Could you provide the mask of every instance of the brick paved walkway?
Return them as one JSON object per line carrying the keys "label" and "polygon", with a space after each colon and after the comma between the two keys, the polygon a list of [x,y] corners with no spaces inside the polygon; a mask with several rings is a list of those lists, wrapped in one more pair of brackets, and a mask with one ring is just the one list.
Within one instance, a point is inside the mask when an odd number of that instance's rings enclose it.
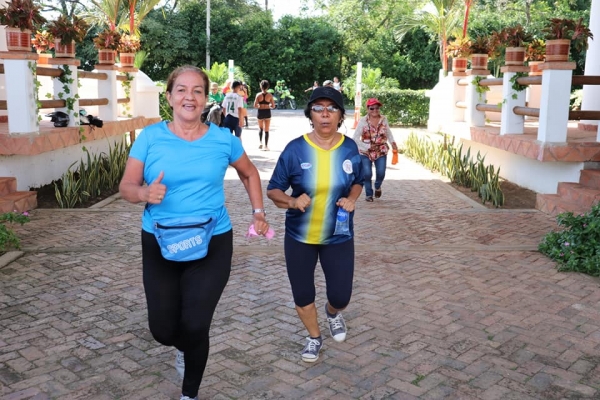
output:
{"label": "brick paved walkway", "polygon": [[[214,319],[210,360],[201,389],[200,399],[554,399],[600,398],[600,294],[598,279],[571,273],[557,273],[552,262],[535,251],[541,236],[555,226],[554,219],[534,210],[488,210],[457,193],[434,175],[403,158],[400,164],[389,168],[382,199],[372,203],[360,202],[356,217],[356,274],[354,295],[345,316],[349,329],[347,342],[339,344],[330,339],[323,315],[319,315],[326,342],[320,360],[312,366],[299,360],[305,332],[296,316],[285,272],[282,247],[283,211],[266,202],[269,218],[279,235],[271,242],[244,239],[243,232],[249,222],[249,204],[235,173],[227,174],[226,191],[235,232],[234,270]],[[83,210],[35,210],[32,222],[20,228],[25,254],[0,269],[0,399],[178,399],[180,383],[173,367],[174,351],[156,344],[148,331],[141,275],[139,224],[141,206],[116,200],[101,207]],[[266,182],[283,145],[308,126],[302,118],[273,119],[271,152],[258,152],[256,128],[245,130],[244,143]],[[318,305],[324,304],[323,277],[318,273]]]}

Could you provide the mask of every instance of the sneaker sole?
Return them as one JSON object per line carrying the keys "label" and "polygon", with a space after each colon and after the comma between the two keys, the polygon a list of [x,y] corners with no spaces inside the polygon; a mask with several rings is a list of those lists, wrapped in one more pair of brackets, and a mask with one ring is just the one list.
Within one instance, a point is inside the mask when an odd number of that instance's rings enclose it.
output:
{"label": "sneaker sole", "polygon": [[342,339],[338,339],[332,335],[333,340],[336,342],[341,343],[345,341],[346,340],[346,336],[345,335]]}
{"label": "sneaker sole", "polygon": [[309,363],[313,363],[317,361],[319,357],[318,356],[315,358],[305,358],[303,355],[302,357],[302,361]]}

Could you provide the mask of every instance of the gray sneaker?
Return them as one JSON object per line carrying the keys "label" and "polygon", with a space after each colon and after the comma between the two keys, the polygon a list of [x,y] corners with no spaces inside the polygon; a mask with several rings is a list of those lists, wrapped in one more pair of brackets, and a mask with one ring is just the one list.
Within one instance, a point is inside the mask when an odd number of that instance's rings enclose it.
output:
{"label": "gray sneaker", "polygon": [[322,339],[313,339],[307,336],[307,342],[303,350],[302,355],[302,360],[311,363],[317,361],[319,357],[319,353],[323,345]]}
{"label": "gray sneaker", "polygon": [[177,350],[176,352],[175,367],[181,379],[183,379],[185,370],[184,353],[181,351]]}
{"label": "gray sneaker", "polygon": [[329,326],[330,333],[333,338],[336,342],[341,342],[345,341],[346,337],[347,330],[345,322],[341,313],[339,311],[336,316],[332,318],[327,315],[326,313]]}
{"label": "gray sneaker", "polygon": [[198,400],[198,397],[197,396],[193,398],[192,398],[188,396],[181,395],[180,400]]}

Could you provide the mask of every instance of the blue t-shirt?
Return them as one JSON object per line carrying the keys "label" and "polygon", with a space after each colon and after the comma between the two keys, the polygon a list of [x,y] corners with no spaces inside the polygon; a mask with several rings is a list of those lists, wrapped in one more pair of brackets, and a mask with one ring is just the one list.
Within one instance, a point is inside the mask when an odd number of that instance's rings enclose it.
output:
{"label": "blue t-shirt", "polygon": [[145,127],[132,145],[129,156],[144,162],[144,181],[150,184],[157,178],[160,172],[164,171],[162,182],[167,188],[165,197],[160,204],[148,204],[142,216],[142,229],[150,233],[154,232],[153,220],[175,217],[212,215],[217,217],[217,224],[213,234],[220,234],[232,229],[230,218],[225,207],[224,176],[229,165],[239,159],[244,153],[241,141],[230,133],[228,129],[211,124],[203,137],[191,142],[181,139],[168,129],[166,121]]}
{"label": "blue t-shirt", "polygon": [[291,141],[281,154],[268,186],[267,190],[274,189],[279,189],[285,192],[291,187],[293,198],[305,193],[311,198],[311,205],[303,212],[296,209],[287,209],[286,214],[286,233],[299,242],[310,244],[326,244],[339,243],[349,240],[353,235],[353,217],[354,213],[350,213],[350,230],[351,236],[341,235],[333,235],[338,207],[336,203],[341,197],[347,197],[352,186],[356,184],[363,185],[363,181],[360,157],[356,143],[345,135],[331,150],[323,150],[311,141],[306,134]]}

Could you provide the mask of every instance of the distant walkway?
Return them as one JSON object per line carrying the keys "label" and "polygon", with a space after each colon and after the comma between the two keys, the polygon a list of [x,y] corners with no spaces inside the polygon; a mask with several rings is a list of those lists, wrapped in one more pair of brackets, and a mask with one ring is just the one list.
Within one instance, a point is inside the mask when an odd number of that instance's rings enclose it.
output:
{"label": "distant walkway", "polygon": [[[360,200],[356,214],[356,272],[353,298],[345,316],[349,329],[347,342],[338,344],[329,337],[323,315],[319,315],[326,343],[320,359],[313,365],[301,362],[299,354],[306,334],[295,312],[285,270],[282,244],[284,211],[266,202],[268,217],[278,235],[270,242],[246,239],[243,234],[250,220],[250,205],[234,170],[228,173],[226,185],[227,203],[234,226],[234,263],[232,276],[218,307],[211,333],[211,352],[200,399],[470,399],[600,399],[600,280],[579,274],[557,272],[552,261],[535,251],[542,236],[556,226],[553,218],[534,210],[490,210],[459,194],[422,167],[401,157],[401,163],[389,168],[381,199],[371,203]],[[141,274],[140,218],[142,207],[117,200],[98,208],[82,210],[35,210],[32,221],[19,229],[26,254],[0,269],[0,399],[80,399],[101,400],[178,399],[180,383],[173,365],[174,351],[157,344],[148,332]],[[309,128],[305,118],[274,116],[270,152],[259,151],[256,126],[243,132],[243,143],[266,183],[285,143]],[[322,273],[318,272],[318,304],[325,303]]]}

